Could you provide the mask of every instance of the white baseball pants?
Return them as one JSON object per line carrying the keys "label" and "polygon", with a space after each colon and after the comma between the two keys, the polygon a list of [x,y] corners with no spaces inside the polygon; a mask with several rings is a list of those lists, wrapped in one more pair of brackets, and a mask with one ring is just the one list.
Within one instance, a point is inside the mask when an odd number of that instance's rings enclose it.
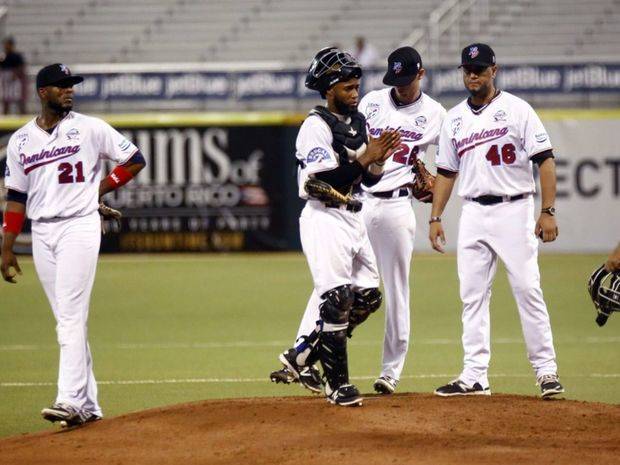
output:
{"label": "white baseball pants", "polygon": [[308,200],[300,216],[300,233],[302,245],[312,276],[315,290],[319,296],[330,290],[343,285],[350,284],[354,289],[379,287],[379,279],[375,257],[360,212],[351,212],[341,208],[330,208],[315,200]]}
{"label": "white baseball pants", "polygon": [[101,409],[97,400],[97,386],[93,371],[93,364],[87,338],[87,326],[90,298],[95,276],[100,243],[101,226],[98,212],[88,215],[89,216],[34,222],[32,226],[34,263],[39,277],[51,306],[57,323],[56,329],[60,352],[57,402],[66,403],[78,409],[101,416]]}
{"label": "white baseball pants", "polygon": [[[406,197],[387,199],[372,197],[368,195],[364,199],[362,214],[372,248],[377,258],[378,268],[384,284],[385,313],[385,330],[381,376],[388,376],[398,380],[402,372],[409,344],[410,330],[410,300],[409,277],[416,227],[416,221],[410,199]],[[309,334],[316,326],[316,321],[319,317],[319,306],[322,299],[313,291],[308,302],[298,330],[297,337]]]}
{"label": "white baseball pants", "polygon": [[529,360],[537,378],[546,374],[558,373],[549,317],[541,289],[538,262],[538,242],[535,236],[534,201],[531,196],[521,200],[490,205],[482,205],[476,202],[464,200],[460,221],[457,250],[458,273],[460,282],[460,294],[463,304],[462,320],[463,328],[464,367],[459,379],[470,385],[478,382],[484,387],[489,386],[487,374],[490,360],[490,320],[489,309],[492,282],[496,271],[498,257],[504,262],[513,294],[517,304]]}
{"label": "white baseball pants", "polygon": [[379,272],[383,282],[385,307],[385,328],[381,376],[388,376],[396,380],[400,378],[404,365],[410,339],[410,298],[409,277],[413,251],[416,221],[410,198],[404,197],[390,199],[373,197],[368,194],[364,199],[363,216],[373,250],[377,258]]}

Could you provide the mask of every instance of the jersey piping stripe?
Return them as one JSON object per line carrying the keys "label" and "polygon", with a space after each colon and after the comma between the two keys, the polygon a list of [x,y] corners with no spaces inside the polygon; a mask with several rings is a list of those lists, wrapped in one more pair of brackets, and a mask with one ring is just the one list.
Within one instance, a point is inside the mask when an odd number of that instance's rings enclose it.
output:
{"label": "jersey piping stripe", "polygon": [[473,149],[478,146],[500,138],[504,135],[500,135],[495,137],[481,141],[471,146],[465,148],[458,152],[457,156],[461,157],[468,151]]}
{"label": "jersey piping stripe", "polygon": [[476,115],[480,115],[485,109],[489,107],[489,105],[499,98],[502,94],[502,90],[497,90],[497,92],[495,96],[488,103],[477,109],[475,109],[471,106],[469,98],[466,101],[468,107],[471,111],[472,113]]}
{"label": "jersey piping stripe", "polygon": [[76,153],[70,153],[70,154],[60,157],[49,160],[46,161],[29,167],[24,170],[24,172],[27,176],[27,174],[35,169],[45,165],[51,163],[55,162],[59,160],[73,156]]}

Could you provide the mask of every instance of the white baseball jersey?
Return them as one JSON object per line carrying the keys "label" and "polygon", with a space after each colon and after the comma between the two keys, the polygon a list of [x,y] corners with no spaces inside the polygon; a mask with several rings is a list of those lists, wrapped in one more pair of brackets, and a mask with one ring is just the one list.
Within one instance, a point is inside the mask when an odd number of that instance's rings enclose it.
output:
{"label": "white baseball jersey", "polygon": [[334,151],[332,146],[333,138],[332,132],[326,122],[319,115],[310,115],[305,119],[300,128],[296,141],[296,157],[301,164],[298,173],[299,196],[303,199],[308,199],[308,196],[304,189],[305,183],[310,175],[320,172],[334,169],[339,166],[339,155]]}
{"label": "white baseball jersey", "polygon": [[436,164],[439,167],[459,173],[460,180],[458,194],[462,197],[476,197],[485,195],[509,196],[535,192],[535,187],[531,157],[552,148],[550,139],[539,117],[527,102],[505,91],[501,91],[490,103],[479,110],[473,110],[466,100],[449,110],[442,127]]}
{"label": "white baseball jersey", "polygon": [[35,118],[14,133],[8,143],[5,187],[28,194],[27,207],[28,217],[35,221],[44,219],[86,216],[98,210],[98,194],[103,166],[102,159],[108,159],[118,163],[125,163],[138,150],[136,146],[105,122],[99,119],[70,111],[67,116],[61,120],[50,134],[38,126]]}
{"label": "white baseball jersey", "polygon": [[446,113],[442,105],[424,93],[414,102],[405,106],[397,106],[391,95],[391,88],[369,92],[364,96],[359,105],[360,110],[366,117],[369,136],[377,138],[383,131],[397,129],[401,136],[402,143],[386,162],[382,179],[372,187],[362,186],[365,191],[371,192],[379,192],[390,191],[413,182],[414,177],[411,168],[417,158],[423,161],[429,145],[437,145],[441,126]]}

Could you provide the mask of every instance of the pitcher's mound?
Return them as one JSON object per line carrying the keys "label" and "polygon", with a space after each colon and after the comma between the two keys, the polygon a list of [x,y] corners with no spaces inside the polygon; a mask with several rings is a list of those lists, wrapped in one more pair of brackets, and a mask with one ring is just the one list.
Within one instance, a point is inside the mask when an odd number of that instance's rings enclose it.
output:
{"label": "pitcher's mound", "polygon": [[490,397],[440,398],[426,394],[404,394],[387,397],[367,396],[361,409],[331,406],[322,398],[300,397],[216,400],[165,407],[103,420],[80,428],[64,431],[59,430],[0,440],[1,462],[9,464],[145,464],[293,464],[297,465],[448,464],[593,464],[617,464],[620,456],[620,406],[570,401],[543,401],[536,398],[507,395],[494,395]]}

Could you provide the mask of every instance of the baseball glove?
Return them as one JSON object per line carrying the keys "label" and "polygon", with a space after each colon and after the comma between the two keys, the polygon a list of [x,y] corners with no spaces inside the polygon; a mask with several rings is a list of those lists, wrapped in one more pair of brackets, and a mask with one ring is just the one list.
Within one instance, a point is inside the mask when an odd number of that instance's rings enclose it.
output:
{"label": "baseball glove", "polygon": [[105,220],[109,220],[115,222],[118,228],[122,227],[121,224],[122,213],[119,211],[108,206],[101,201],[100,202],[98,211],[101,217],[102,223],[102,231],[104,235],[106,233],[105,224]]}
{"label": "baseball glove", "polygon": [[415,176],[414,182],[411,186],[413,196],[422,203],[431,203],[433,199],[433,192],[436,176],[430,173],[426,168],[424,163],[420,160],[416,159],[412,169]]}
{"label": "baseball glove", "polygon": [[315,178],[309,178],[303,187],[310,197],[329,204],[341,204],[349,206],[356,210],[361,209],[361,201],[352,198],[351,195],[344,195],[325,182]]}

